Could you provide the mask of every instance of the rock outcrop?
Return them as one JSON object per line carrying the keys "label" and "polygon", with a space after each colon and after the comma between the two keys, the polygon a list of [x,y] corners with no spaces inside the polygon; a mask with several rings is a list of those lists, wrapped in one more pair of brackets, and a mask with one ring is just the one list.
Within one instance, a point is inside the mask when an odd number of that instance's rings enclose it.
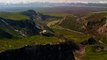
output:
{"label": "rock outcrop", "polygon": [[93,13],[93,14],[88,16],[82,17],[80,19],[79,18],[77,22],[80,23],[78,25],[80,26],[81,30],[91,34],[102,36],[102,35],[106,36],[107,34],[107,20],[106,13],[107,15],[106,11],[105,13]]}

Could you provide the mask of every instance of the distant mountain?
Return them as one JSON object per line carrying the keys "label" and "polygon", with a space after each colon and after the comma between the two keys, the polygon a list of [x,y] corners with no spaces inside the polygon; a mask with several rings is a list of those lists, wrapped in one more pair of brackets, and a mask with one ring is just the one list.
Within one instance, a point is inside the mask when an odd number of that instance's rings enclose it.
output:
{"label": "distant mountain", "polygon": [[24,3],[26,4],[22,3],[23,4],[19,3],[21,4],[0,4],[2,7],[49,7],[62,6],[88,6],[92,7],[90,6],[95,7],[106,7],[107,5],[107,4],[97,3]]}
{"label": "distant mountain", "polygon": [[37,10],[41,8],[45,8],[58,7],[101,7],[106,8],[107,6],[107,4],[95,3],[32,3],[26,4],[28,3],[24,4],[20,4],[22,3],[18,4],[0,4],[0,11],[22,11],[30,9],[36,9]]}

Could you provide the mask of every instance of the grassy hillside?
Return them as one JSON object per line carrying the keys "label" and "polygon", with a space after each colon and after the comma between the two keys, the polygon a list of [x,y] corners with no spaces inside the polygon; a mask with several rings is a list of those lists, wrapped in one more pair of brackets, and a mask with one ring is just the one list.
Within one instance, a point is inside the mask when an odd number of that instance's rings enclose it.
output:
{"label": "grassy hillside", "polygon": [[17,39],[7,39],[9,40],[5,39],[0,39],[0,52],[3,51],[7,50],[20,48],[25,46],[28,45],[42,44],[44,45],[45,44],[56,44],[60,42],[61,41],[54,37],[50,37],[36,36],[31,36],[33,37],[29,37]]}
{"label": "grassy hillside", "polygon": [[[14,37],[22,37],[20,34],[15,31],[13,27],[9,25],[5,25],[4,23],[0,22],[1,25],[0,30],[0,31],[4,31],[8,33]],[[1,32],[0,34],[2,35]],[[5,33],[4,36],[5,38]],[[2,26],[2,24],[3,24],[3,25]]]}
{"label": "grassy hillside", "polygon": [[[79,43],[85,40],[86,40],[92,36],[90,35],[79,32],[71,30],[70,30],[63,28],[59,27],[55,27],[54,30],[54,32],[55,30],[57,34],[63,34],[70,39],[76,42],[77,43]],[[93,47],[94,45],[90,46],[86,46],[86,51],[84,55],[81,60],[106,60],[107,59],[106,55],[107,57],[107,51],[105,51],[97,52],[93,51]],[[107,41],[107,38],[103,38],[103,40],[106,44]]]}
{"label": "grassy hillside", "polygon": [[107,51],[98,52],[94,52],[92,48],[92,46],[88,46],[87,48],[86,46],[86,51],[85,56],[81,59],[84,60],[106,60],[107,58]]}
{"label": "grassy hillside", "polygon": [[[76,17],[70,14],[60,14],[56,13],[54,14],[49,14],[50,16],[61,17],[62,19],[58,21],[58,25],[54,25],[51,27],[55,32],[55,34],[61,34],[68,38],[70,40],[74,41],[78,44],[83,41],[88,39],[88,38],[92,37],[92,35],[86,34],[80,32],[74,31],[79,29],[78,28],[77,26],[76,28]],[[26,37],[21,38],[5,39],[1,39],[0,37],[0,52],[7,50],[20,48],[24,46],[28,45],[43,44],[41,45],[48,44],[57,44],[63,42],[64,42],[64,41],[56,37],[49,37],[37,35],[36,36]],[[86,49],[86,53],[82,59],[83,60],[105,60],[107,59],[106,55],[107,57],[107,52],[104,51],[100,52],[95,52],[92,50],[92,46],[87,46]],[[19,20],[27,20],[30,19],[26,16],[22,15],[19,13],[1,13],[0,16],[6,18],[6,19]],[[15,33],[15,35],[19,35],[17,34],[13,31],[11,30],[10,26],[6,26],[8,27],[4,27],[0,28],[3,30],[0,30],[0,34],[2,34],[2,32],[12,32],[13,36]],[[93,19],[98,17],[99,20],[100,17],[99,16],[96,12],[95,15],[93,15],[89,17],[87,17],[87,19],[91,20],[95,20]],[[101,12],[101,16],[106,16],[106,13],[102,14]],[[107,42],[107,38],[103,38],[105,39],[102,41]],[[97,14],[98,16],[96,16]],[[57,19],[56,20],[57,22]]]}
{"label": "grassy hillside", "polygon": [[12,38],[13,36],[7,32],[1,29],[0,30],[0,39],[7,38]]}
{"label": "grassy hillside", "polygon": [[[57,22],[57,25],[61,26],[61,27],[63,27],[63,28],[71,29],[71,30],[77,30],[78,31],[79,28],[77,27],[77,22],[76,22],[77,17],[71,14],[65,14],[63,13],[61,14],[61,13],[58,14],[58,13],[56,14],[55,12],[54,14],[49,14],[53,16],[56,16],[56,17],[63,17],[61,19],[56,19],[56,20],[54,20],[53,22],[51,21],[53,23],[55,22],[56,23]],[[58,21],[58,22],[57,21]],[[50,25],[50,24],[49,24]],[[53,24],[52,24],[53,25]]]}
{"label": "grassy hillside", "polygon": [[[51,37],[39,36],[38,34],[38,36],[24,37],[26,38],[16,39],[7,39],[9,40],[5,39],[0,39],[0,51],[2,51],[12,49],[20,48],[24,46],[29,45],[42,44],[42,45],[47,44],[57,44],[63,42],[64,42],[64,41],[56,37]],[[85,35],[85,34],[73,31],[71,31],[64,29],[59,29],[53,28],[53,30],[54,30],[56,34],[63,34],[71,40],[75,41],[75,42],[79,43],[84,40],[87,40],[90,36],[89,35]]]}
{"label": "grassy hillside", "polygon": [[[56,23],[53,30],[57,32],[56,33],[65,35],[67,37],[72,40],[73,40],[78,43],[80,43],[82,41],[86,40],[92,36],[93,35],[84,34],[80,32],[74,31],[74,29],[79,29],[76,27],[75,26],[76,21],[74,20],[76,20],[74,16],[72,16],[65,18],[64,20],[64,17],[62,21],[60,20],[62,23],[58,24],[60,25],[58,27]],[[80,60],[106,60],[107,59],[106,55],[107,57],[107,51],[96,52],[92,50],[94,49],[92,47],[95,45],[91,46],[87,46],[86,49],[86,53],[85,53],[83,58]],[[98,21],[102,19],[107,16],[107,13],[105,12],[102,13],[102,12],[97,13],[99,12],[95,13],[97,12],[93,13],[91,13],[87,18],[88,21]],[[107,44],[106,41],[107,43],[107,38],[104,37],[102,41]],[[102,23],[99,22],[99,24],[103,25],[102,24]],[[54,22],[53,20],[52,22]]]}
{"label": "grassy hillside", "polygon": [[76,20],[78,18],[72,15],[71,16],[67,16],[60,20],[59,24],[58,25],[65,28],[73,30],[79,31],[80,26],[79,28]]}
{"label": "grassy hillside", "polygon": [[[54,13],[56,14],[52,14],[52,16],[63,17],[61,19],[57,19],[53,21],[49,21],[47,25],[51,28],[57,33],[55,34],[62,34],[67,37],[67,38],[72,40],[78,43],[82,42],[82,41],[86,40],[91,37],[91,35],[85,34],[74,30],[77,30],[79,28],[75,27],[76,23],[76,16],[75,16],[71,14],[65,14],[61,13],[63,14],[59,13]],[[50,13],[50,15],[51,15],[51,14]]]}
{"label": "grassy hillside", "polygon": [[17,12],[0,12],[0,17],[7,19],[14,20],[29,20],[30,18],[29,17]]}
{"label": "grassy hillside", "polygon": [[58,27],[57,28],[53,28],[54,31],[56,31],[56,34],[62,34],[69,39],[76,42],[77,43],[79,43],[85,40],[86,40],[92,36],[87,34],[86,34],[72,30],[66,29],[67,28]]}

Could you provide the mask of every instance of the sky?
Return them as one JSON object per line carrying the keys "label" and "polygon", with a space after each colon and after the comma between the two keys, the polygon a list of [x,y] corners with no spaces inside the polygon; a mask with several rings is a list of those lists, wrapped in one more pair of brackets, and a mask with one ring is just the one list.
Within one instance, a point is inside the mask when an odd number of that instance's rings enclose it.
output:
{"label": "sky", "polygon": [[80,3],[107,3],[107,0],[0,0],[0,3],[3,4],[12,4],[23,3],[27,3],[40,2],[45,2],[58,3],[67,3],[71,2]]}

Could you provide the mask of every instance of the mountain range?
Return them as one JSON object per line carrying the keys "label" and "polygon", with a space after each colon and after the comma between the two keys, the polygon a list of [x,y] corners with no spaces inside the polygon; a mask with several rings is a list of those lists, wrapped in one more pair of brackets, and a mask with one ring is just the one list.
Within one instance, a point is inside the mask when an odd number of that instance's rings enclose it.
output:
{"label": "mountain range", "polygon": [[[17,10],[15,11],[22,11],[30,9],[36,9],[41,8],[45,8],[58,7],[101,7],[106,8],[107,4],[97,3],[30,3],[26,4],[28,3],[24,4],[21,3],[17,4],[0,4],[0,11],[10,11],[8,10],[12,11]],[[21,9],[22,10],[20,10],[20,9]]]}

